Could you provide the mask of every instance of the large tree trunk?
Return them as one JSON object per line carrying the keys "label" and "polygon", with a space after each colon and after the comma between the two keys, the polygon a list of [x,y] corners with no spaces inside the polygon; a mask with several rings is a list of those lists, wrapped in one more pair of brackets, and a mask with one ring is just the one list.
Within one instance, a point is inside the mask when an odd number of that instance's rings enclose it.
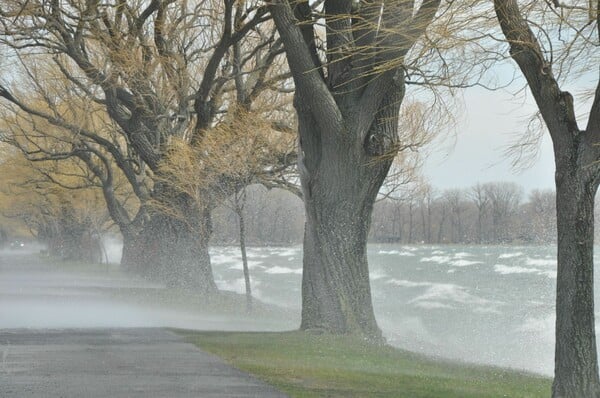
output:
{"label": "large tree trunk", "polygon": [[[209,249],[209,241],[212,231],[212,226],[210,213],[211,207],[198,208],[192,200],[180,195],[167,203],[164,208],[169,210],[152,209],[148,212],[147,219],[137,233],[124,235],[124,244],[121,264],[125,269],[142,275],[151,279],[165,283],[170,287],[184,288],[207,294],[215,293],[217,289],[211,267]],[[166,199],[162,195],[161,200]]]}
{"label": "large tree trunk", "polygon": [[591,178],[583,176],[588,173],[580,165],[562,166],[556,178],[557,195],[556,199],[558,231],[558,267],[557,282],[555,375],[553,387],[553,398],[561,398],[600,397],[600,382],[598,372],[594,314],[593,253],[594,225],[594,201],[597,185]]}
{"label": "large tree trunk", "polygon": [[121,231],[123,238],[123,245],[120,265],[123,270],[136,274],[144,275],[144,255],[145,247],[141,238],[140,231],[127,233],[122,230]]}
{"label": "large tree trunk", "polygon": [[[364,5],[356,15],[350,2],[325,2],[325,38],[314,30],[312,12],[308,3],[293,3],[281,0],[269,2],[269,9],[282,40],[295,85],[294,105],[298,115],[299,146],[298,163],[306,211],[304,250],[302,329],[321,329],[335,333],[353,333],[381,341],[381,333],[375,321],[371,299],[366,244],[374,201],[398,149],[398,113],[403,99],[405,71],[402,67],[403,58],[432,21],[440,4],[439,0],[424,1],[413,14],[405,6],[394,4],[382,14],[378,4]],[[325,43],[327,62],[323,65],[317,51],[318,43]],[[378,24],[387,28],[378,30]]]}
{"label": "large tree trunk", "polygon": [[185,213],[189,219],[182,219],[178,216],[161,213],[155,213],[146,227],[145,233],[146,245],[146,263],[153,277],[165,282],[170,287],[184,288],[209,294],[217,291],[210,261],[209,248],[209,242],[211,231],[210,211],[206,209],[199,211],[189,207]]}
{"label": "large tree trunk", "polygon": [[478,244],[481,244],[483,240],[483,234],[482,213],[482,209],[480,208],[478,208],[478,213],[477,232],[477,240]]}
{"label": "large tree trunk", "polygon": [[[328,162],[313,177],[305,199],[307,220],[305,225],[302,296],[303,300],[301,329],[320,329],[335,333],[358,333],[376,339],[382,338],[375,319],[372,306],[367,258],[367,240],[373,204],[381,181],[386,176],[381,166],[365,166],[364,158],[344,162]],[[347,155],[346,148],[329,148],[339,151],[342,156]],[[379,174],[371,169],[377,167]]]}
{"label": "large tree trunk", "polygon": [[[306,330],[314,329],[343,334],[357,334],[379,342],[383,337],[377,325],[372,306],[367,255],[367,241],[373,207],[378,192],[387,174],[393,158],[388,152],[397,140],[397,117],[404,90],[398,90],[382,104],[381,110],[367,133],[354,131],[342,132],[338,136],[345,136],[349,139],[336,141],[327,138],[332,132],[309,134],[303,129],[317,129],[312,119],[299,111],[300,136],[307,138],[301,142],[299,166],[306,212],[304,243],[302,296],[302,316],[301,329]],[[350,137],[366,137],[363,142]],[[324,137],[321,139],[308,139],[311,137]]]}
{"label": "large tree trunk", "polygon": [[552,390],[553,398],[600,397],[600,382],[598,372],[594,317],[593,265],[594,199],[600,177],[598,144],[600,140],[600,85],[596,85],[596,92],[588,117],[588,124],[585,130],[581,130],[577,123],[573,97],[568,91],[562,91],[552,71],[552,54],[548,54],[542,49],[537,36],[529,26],[530,22],[521,12],[517,0],[494,0],[495,9],[501,28],[510,45],[511,56],[518,64],[526,79],[553,141],[556,170],[558,249],[556,324],[555,377]]}

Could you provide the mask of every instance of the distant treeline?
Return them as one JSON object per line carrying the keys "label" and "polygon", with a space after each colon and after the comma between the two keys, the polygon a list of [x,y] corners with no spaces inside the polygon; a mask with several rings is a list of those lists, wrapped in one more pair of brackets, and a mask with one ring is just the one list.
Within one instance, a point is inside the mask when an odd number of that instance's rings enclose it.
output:
{"label": "distant treeline", "polygon": [[[503,182],[492,182],[461,189],[437,190],[429,186],[422,186],[395,196],[380,199],[375,206],[370,234],[370,241],[381,243],[430,244],[447,243],[454,244],[551,243],[556,240],[555,194],[553,190],[534,190],[525,195],[523,188],[515,183]],[[303,203],[297,196],[279,189],[268,190],[260,186],[250,186],[247,191],[245,208],[243,212],[246,223],[247,242],[254,245],[275,245],[298,244],[302,242],[304,219]],[[225,205],[214,212],[214,244],[230,244],[238,242],[238,215]]]}

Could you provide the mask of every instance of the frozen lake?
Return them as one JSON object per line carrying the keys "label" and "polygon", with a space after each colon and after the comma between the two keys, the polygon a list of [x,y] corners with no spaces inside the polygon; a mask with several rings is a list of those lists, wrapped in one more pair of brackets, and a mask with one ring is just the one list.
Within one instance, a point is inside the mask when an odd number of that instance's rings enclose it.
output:
{"label": "frozen lake", "polygon": [[[373,299],[379,325],[390,343],[409,350],[442,357],[523,369],[550,375],[553,370],[554,297],[556,264],[554,247],[476,246],[424,246],[370,245],[369,253]],[[297,327],[300,304],[302,248],[296,247],[249,248],[248,252],[254,295],[265,302],[284,307],[288,311],[278,312],[276,318],[264,319],[228,314],[201,313],[187,307],[157,306],[151,301],[125,302],[110,294],[111,289],[131,289],[151,296],[163,287],[142,280],[107,271],[85,272],[30,263],[26,254],[0,253],[0,328],[136,327],[157,326],[220,330],[282,330]],[[221,289],[243,293],[244,286],[239,249],[235,247],[214,247],[211,253],[216,282]]]}

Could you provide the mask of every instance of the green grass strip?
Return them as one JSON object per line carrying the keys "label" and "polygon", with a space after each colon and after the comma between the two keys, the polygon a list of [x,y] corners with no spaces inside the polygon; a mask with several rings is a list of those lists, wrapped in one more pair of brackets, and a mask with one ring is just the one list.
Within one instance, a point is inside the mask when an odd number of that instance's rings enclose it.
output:
{"label": "green grass strip", "polygon": [[353,337],[343,337],[327,335],[317,335],[300,332],[266,333],[246,333],[178,331],[191,343],[222,358],[231,365],[254,375],[293,397],[389,397],[432,398],[447,397],[451,398],[522,397],[546,397],[550,395],[551,379],[536,375],[506,369],[435,360],[388,346],[377,346]]}

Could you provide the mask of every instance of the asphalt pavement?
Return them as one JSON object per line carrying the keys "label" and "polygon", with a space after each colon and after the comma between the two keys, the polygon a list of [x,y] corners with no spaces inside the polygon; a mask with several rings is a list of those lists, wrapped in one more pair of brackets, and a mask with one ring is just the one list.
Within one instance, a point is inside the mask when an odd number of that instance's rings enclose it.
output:
{"label": "asphalt pavement", "polygon": [[287,397],[272,387],[243,372],[229,366],[220,359],[197,348],[172,331],[158,328],[140,328],[118,329],[68,329],[56,330],[10,329],[0,330],[0,397],[6,398],[43,397],[78,398],[163,397],[168,398],[257,397],[264,398]]}

